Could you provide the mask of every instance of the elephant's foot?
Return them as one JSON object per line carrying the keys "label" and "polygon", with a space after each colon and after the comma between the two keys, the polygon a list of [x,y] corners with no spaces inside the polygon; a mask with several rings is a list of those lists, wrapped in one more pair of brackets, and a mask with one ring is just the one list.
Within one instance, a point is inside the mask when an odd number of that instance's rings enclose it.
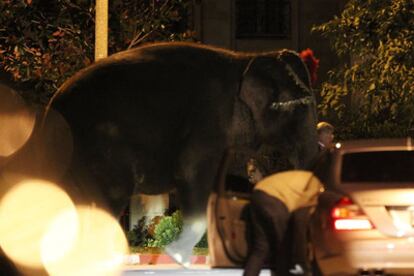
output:
{"label": "elephant's foot", "polygon": [[176,263],[178,263],[184,267],[187,268],[190,266],[191,262],[191,253],[192,249],[193,248],[189,249],[188,248],[184,249],[179,245],[175,244],[171,244],[165,248],[165,252],[172,258],[173,258]]}
{"label": "elephant's foot", "polygon": [[165,249],[166,253],[171,257],[178,263],[187,268],[190,266],[191,262],[192,251],[194,247],[202,237],[206,229],[206,222],[204,217],[192,220],[189,224],[188,221],[184,221],[183,229],[178,239],[168,245]]}

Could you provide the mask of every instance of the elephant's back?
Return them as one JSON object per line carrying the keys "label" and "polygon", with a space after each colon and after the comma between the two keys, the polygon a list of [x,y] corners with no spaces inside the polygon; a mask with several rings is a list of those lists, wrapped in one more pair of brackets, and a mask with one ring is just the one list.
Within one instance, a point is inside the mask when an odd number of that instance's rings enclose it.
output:
{"label": "elephant's back", "polygon": [[[102,181],[114,182],[122,180],[126,183],[125,175],[132,174],[135,181],[140,181],[142,175],[145,175],[145,181],[166,187],[149,186],[154,189],[144,191],[156,194],[158,188],[165,190],[173,184],[171,180],[174,173],[174,163],[180,150],[184,147],[190,131],[203,131],[203,135],[212,134],[206,128],[216,130],[215,125],[224,120],[219,120],[221,109],[225,112],[231,112],[231,102],[236,91],[233,86],[238,82],[238,75],[242,70],[239,59],[233,57],[230,52],[194,47],[190,45],[164,45],[146,47],[120,53],[98,62],[80,72],[63,84],[48,106],[60,112],[67,121],[74,137],[76,150],[82,154],[97,176],[106,171],[113,171],[115,176],[107,180],[102,177]],[[203,128],[205,122],[211,125]]]}
{"label": "elephant's back", "polygon": [[[236,93],[229,83],[233,84],[237,83],[242,70],[241,61],[233,56],[232,52],[189,44],[173,43],[140,48],[116,54],[81,71],[61,86],[49,106],[57,110],[75,127],[82,131],[90,131],[98,124],[107,122],[115,123],[127,133],[129,138],[139,141],[144,133],[155,144],[176,140],[188,120],[192,118],[199,109],[207,109],[220,103],[214,102],[223,93]],[[233,98],[230,96],[222,98]]]}

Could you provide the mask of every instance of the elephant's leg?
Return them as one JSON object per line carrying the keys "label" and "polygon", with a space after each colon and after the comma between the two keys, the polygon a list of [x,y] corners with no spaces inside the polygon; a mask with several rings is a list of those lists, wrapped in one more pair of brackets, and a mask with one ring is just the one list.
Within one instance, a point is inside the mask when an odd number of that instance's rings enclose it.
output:
{"label": "elephant's leg", "polygon": [[182,160],[179,176],[180,180],[177,184],[178,203],[183,216],[183,229],[178,239],[170,244],[166,248],[166,252],[178,262],[184,266],[188,266],[191,262],[190,257],[191,257],[193,248],[205,233],[207,224],[206,215],[206,209],[209,196],[211,192],[222,156],[223,150],[212,150],[212,147],[205,150],[194,150],[188,153]]}
{"label": "elephant's leg", "polygon": [[205,214],[199,214],[194,214],[194,216],[183,216],[183,228],[181,233],[178,239],[167,246],[165,250],[166,250],[167,254],[171,256],[177,263],[179,263],[185,267],[188,267],[191,263],[191,257],[193,248],[202,237],[206,230],[206,218]]}
{"label": "elephant's leg", "polygon": [[[88,155],[84,154],[85,150],[77,147],[74,152],[71,165],[68,170],[62,182],[66,190],[77,205],[95,206],[104,210],[115,217],[119,217],[126,206],[133,192],[134,184],[130,166],[121,163],[109,162],[107,158],[103,155],[96,155],[102,158],[92,158]],[[121,160],[121,156],[115,155],[113,160]]]}

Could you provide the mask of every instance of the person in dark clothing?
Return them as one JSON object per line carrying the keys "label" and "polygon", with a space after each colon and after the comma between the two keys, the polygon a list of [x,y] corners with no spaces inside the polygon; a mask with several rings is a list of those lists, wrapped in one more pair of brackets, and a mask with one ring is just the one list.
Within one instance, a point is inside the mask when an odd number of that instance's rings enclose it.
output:
{"label": "person in dark clothing", "polygon": [[330,123],[326,122],[319,122],[317,125],[318,142],[319,150],[329,149],[333,147],[334,146],[333,142],[334,138],[334,128]]}
{"label": "person in dark clothing", "polygon": [[[301,170],[294,170],[277,173],[258,181],[254,188],[251,199],[250,210],[251,219],[253,226],[253,241],[249,244],[248,256],[244,272],[245,276],[258,275],[267,257],[270,264],[275,266],[272,270],[277,275],[311,275],[307,260],[307,227],[312,209],[316,205],[318,196],[324,189],[323,183],[327,180],[324,171],[329,161],[328,155],[325,150],[318,155],[307,171]],[[259,169],[248,169],[249,179],[253,179],[251,174]]]}
{"label": "person in dark clothing", "polygon": [[264,178],[264,176],[268,174],[264,167],[259,164],[258,161],[252,158],[248,160],[247,165],[247,172],[248,178],[250,183],[254,185],[260,181]]}
{"label": "person in dark clothing", "polygon": [[[277,274],[283,275],[285,264],[283,259],[279,257],[281,255],[283,239],[284,238],[289,218],[289,211],[283,202],[269,196],[264,192],[260,191],[256,191],[252,194],[250,211],[253,228],[253,242],[249,249],[248,257],[243,275],[248,276],[259,275],[262,268],[266,260],[273,266],[272,269]],[[264,208],[260,207],[262,206],[267,206]]]}
{"label": "person in dark clothing", "polygon": [[288,275],[310,275],[311,268],[308,259],[308,230],[307,226],[308,226],[311,218],[311,214],[313,210],[314,206],[309,206],[295,210],[291,215],[289,223],[289,237],[287,237],[287,242],[290,246],[287,253],[289,257],[288,264],[289,269],[288,271]]}
{"label": "person in dark clothing", "polygon": [[274,272],[279,275],[288,275],[286,263],[282,257],[282,247],[291,214],[300,208],[315,205],[319,194],[323,187],[318,178],[311,171],[293,170],[274,174],[263,179],[256,184],[252,193],[250,211],[253,224],[253,242],[249,249],[248,258],[245,265],[244,276],[251,276],[259,275],[261,269],[267,257],[269,257],[269,263],[275,265]]}
{"label": "person in dark clothing", "polygon": [[[289,268],[288,275],[311,275],[311,267],[308,258],[308,226],[310,222],[312,214],[314,210],[314,206],[309,206],[307,207],[299,208],[291,214],[289,229],[290,229],[287,243],[290,245],[288,254],[290,258],[288,264]],[[307,170],[312,171],[315,176],[323,183],[323,190],[328,189],[330,180],[329,167],[331,164],[331,154],[332,147],[322,149],[311,163]]]}

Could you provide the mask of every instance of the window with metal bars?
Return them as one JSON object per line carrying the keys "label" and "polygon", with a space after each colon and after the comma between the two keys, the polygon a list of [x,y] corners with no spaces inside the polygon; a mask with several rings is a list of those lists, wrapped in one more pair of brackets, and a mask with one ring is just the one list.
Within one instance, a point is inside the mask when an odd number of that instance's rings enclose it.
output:
{"label": "window with metal bars", "polygon": [[290,37],[291,13],[291,6],[289,0],[235,0],[236,22],[236,38],[263,38],[267,37],[284,39]]}

